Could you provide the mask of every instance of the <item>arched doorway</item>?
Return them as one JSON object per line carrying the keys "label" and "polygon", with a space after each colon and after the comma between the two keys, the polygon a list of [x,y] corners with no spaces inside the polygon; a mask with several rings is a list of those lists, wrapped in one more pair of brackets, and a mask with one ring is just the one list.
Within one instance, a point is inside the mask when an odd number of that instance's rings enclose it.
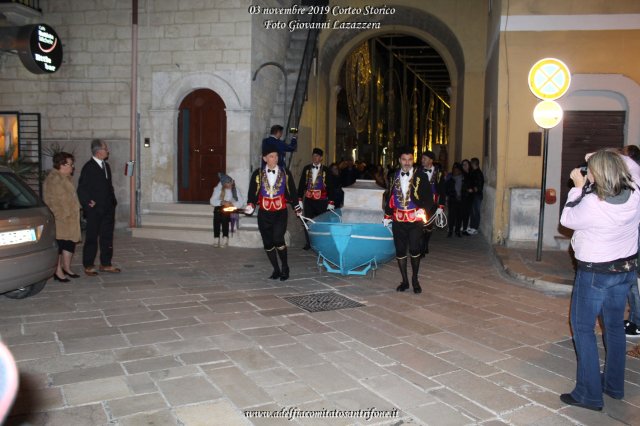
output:
{"label": "arched doorway", "polygon": [[187,202],[205,202],[209,200],[214,186],[219,182],[218,173],[226,171],[226,144],[227,120],[224,102],[218,94],[208,89],[199,89],[192,92],[184,98],[179,107],[178,126],[178,201]]}
{"label": "arched doorway", "polygon": [[396,147],[411,145],[416,156],[428,149],[434,151],[446,160],[446,147],[448,140],[451,82],[449,72],[444,60],[436,50],[421,38],[401,33],[388,33],[375,35],[356,46],[347,56],[340,70],[336,109],[336,158],[346,158],[351,157],[366,164],[383,165],[393,162]]}

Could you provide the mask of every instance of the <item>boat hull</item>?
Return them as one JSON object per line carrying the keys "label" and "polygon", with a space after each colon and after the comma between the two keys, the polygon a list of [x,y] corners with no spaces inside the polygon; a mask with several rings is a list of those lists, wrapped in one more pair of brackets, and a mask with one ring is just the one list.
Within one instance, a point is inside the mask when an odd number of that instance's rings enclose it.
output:
{"label": "boat hull", "polygon": [[314,218],[314,222],[308,224],[311,247],[318,253],[318,264],[325,267],[328,272],[346,275],[364,275],[371,270],[375,270],[379,264],[383,264],[395,257],[395,250],[392,233],[390,228],[383,226],[381,219],[376,223],[364,222],[378,219],[372,219],[371,212],[364,211],[361,213],[350,211],[346,214],[339,208],[334,212],[327,212]]}

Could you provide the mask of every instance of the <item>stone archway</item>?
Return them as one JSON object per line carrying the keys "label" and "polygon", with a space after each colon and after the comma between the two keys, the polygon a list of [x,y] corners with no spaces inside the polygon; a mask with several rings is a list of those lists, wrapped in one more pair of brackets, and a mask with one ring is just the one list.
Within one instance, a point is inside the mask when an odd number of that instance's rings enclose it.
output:
{"label": "stone archway", "polygon": [[188,94],[198,89],[208,89],[217,93],[224,103],[227,118],[226,141],[226,173],[232,176],[243,190],[248,187],[250,159],[247,154],[250,150],[250,105],[251,99],[250,90],[251,84],[249,72],[233,72],[221,74],[209,73],[190,73],[161,72],[153,74],[152,85],[152,107],[150,112],[151,122],[150,129],[152,142],[149,156],[145,160],[145,168],[151,172],[147,181],[143,183],[144,202],[174,202],[178,199],[177,152],[178,124],[179,105]]}
{"label": "stone archway", "polygon": [[451,109],[449,125],[451,146],[448,155],[452,156],[461,150],[462,140],[462,122],[464,74],[465,68],[462,48],[452,30],[436,17],[422,10],[397,5],[395,14],[375,17],[358,16],[351,19],[360,21],[375,20],[381,24],[381,30],[332,31],[322,46],[319,56],[320,75],[328,75],[324,82],[325,88],[324,92],[329,94],[321,108],[327,112],[324,135],[329,152],[335,152],[335,133],[332,129],[336,128],[336,110],[338,90],[339,72],[348,54],[358,45],[369,38],[380,35],[396,33],[413,36],[426,42],[436,49],[444,61],[450,73],[451,85]]}

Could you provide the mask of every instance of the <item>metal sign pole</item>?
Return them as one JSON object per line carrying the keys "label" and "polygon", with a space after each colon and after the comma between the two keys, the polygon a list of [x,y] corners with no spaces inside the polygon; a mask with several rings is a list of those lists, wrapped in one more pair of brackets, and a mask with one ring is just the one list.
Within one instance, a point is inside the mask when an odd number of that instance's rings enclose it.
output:
{"label": "metal sign pole", "polygon": [[541,182],[540,205],[537,246],[536,257],[536,261],[541,261],[542,252],[543,230],[544,222],[545,200],[546,183],[547,165],[548,142],[549,134],[549,129],[545,128],[543,131],[543,155],[542,178]]}

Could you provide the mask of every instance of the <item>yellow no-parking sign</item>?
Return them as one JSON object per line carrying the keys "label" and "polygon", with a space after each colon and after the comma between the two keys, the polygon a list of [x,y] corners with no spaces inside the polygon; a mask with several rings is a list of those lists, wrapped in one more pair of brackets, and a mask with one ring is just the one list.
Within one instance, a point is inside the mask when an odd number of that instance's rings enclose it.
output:
{"label": "yellow no-parking sign", "polygon": [[558,59],[554,58],[546,58],[540,60],[533,65],[529,73],[528,81],[531,92],[538,98],[544,100],[554,100],[559,98],[566,93],[570,85],[571,77],[568,66]]}

